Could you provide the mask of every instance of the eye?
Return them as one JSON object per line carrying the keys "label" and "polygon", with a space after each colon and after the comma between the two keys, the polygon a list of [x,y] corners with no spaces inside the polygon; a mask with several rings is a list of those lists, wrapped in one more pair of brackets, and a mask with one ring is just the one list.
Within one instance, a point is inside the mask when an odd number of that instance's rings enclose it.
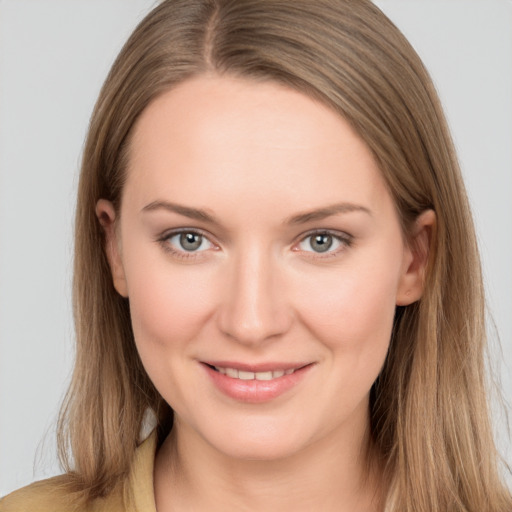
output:
{"label": "eye", "polygon": [[191,230],[189,231],[183,231],[166,236],[164,240],[169,246],[170,244],[172,250],[179,252],[193,253],[200,252],[213,248],[215,246],[202,234]]}
{"label": "eye", "polygon": [[307,252],[312,252],[320,254],[325,253],[335,253],[345,246],[349,246],[351,241],[350,237],[338,235],[328,232],[316,232],[305,237],[299,242],[298,247],[299,250]]}

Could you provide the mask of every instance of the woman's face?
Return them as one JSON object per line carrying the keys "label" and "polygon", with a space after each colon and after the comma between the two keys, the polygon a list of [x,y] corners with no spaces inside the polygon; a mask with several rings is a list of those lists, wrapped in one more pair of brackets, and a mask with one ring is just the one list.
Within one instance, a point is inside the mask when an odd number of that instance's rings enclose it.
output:
{"label": "woman's face", "polygon": [[368,393],[386,358],[396,304],[407,304],[417,299],[422,290],[414,252],[405,245],[395,207],[370,151],[343,119],[311,98],[272,82],[261,83],[226,77],[204,76],[187,81],[159,97],[145,110],[135,126],[119,219],[105,200],[98,203],[97,212],[108,235],[107,249],[117,290],[129,300],[136,345],[150,379],[175,412],[177,430],[229,456],[266,459],[284,457],[326,439],[348,439],[363,432],[368,423]]}

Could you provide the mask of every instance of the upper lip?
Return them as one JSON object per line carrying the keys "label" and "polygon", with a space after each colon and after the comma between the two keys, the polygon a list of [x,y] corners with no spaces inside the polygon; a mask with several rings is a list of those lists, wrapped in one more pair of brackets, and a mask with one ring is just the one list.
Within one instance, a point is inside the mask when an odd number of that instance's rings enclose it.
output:
{"label": "upper lip", "polygon": [[213,361],[210,360],[206,361],[201,361],[205,364],[216,367],[227,368],[231,368],[244,371],[256,373],[259,372],[264,372],[282,370],[298,369],[313,363],[303,362],[294,363],[288,362],[269,362],[254,364],[232,361]]}

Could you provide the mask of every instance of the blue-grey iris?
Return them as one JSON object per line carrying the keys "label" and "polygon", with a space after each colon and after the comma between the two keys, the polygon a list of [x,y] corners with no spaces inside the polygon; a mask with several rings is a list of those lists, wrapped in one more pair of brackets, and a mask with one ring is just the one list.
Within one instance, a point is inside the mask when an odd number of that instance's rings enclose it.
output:
{"label": "blue-grey iris", "polygon": [[311,237],[311,241],[310,244],[312,249],[316,252],[325,252],[330,249],[333,243],[333,239],[332,235],[326,234],[318,234]]}
{"label": "blue-grey iris", "polygon": [[196,233],[188,232],[190,233],[182,233],[180,236],[180,244],[182,248],[186,251],[195,251],[201,246],[202,242],[202,236]]}

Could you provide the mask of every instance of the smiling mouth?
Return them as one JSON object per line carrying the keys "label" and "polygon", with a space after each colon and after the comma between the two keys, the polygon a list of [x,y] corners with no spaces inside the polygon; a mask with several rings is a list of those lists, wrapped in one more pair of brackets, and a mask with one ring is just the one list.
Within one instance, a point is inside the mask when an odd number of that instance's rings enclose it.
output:
{"label": "smiling mouth", "polygon": [[202,366],[217,389],[235,401],[256,404],[271,401],[295,388],[307,375],[315,363],[295,363],[271,362],[256,364],[239,363],[232,361],[202,361]]}
{"label": "smiling mouth", "polygon": [[245,380],[249,380],[270,381],[284,376],[285,375],[290,375],[300,368],[296,368],[283,370],[279,370],[256,372],[241,370],[234,368],[207,365],[211,368],[216,371],[233,379]]}

